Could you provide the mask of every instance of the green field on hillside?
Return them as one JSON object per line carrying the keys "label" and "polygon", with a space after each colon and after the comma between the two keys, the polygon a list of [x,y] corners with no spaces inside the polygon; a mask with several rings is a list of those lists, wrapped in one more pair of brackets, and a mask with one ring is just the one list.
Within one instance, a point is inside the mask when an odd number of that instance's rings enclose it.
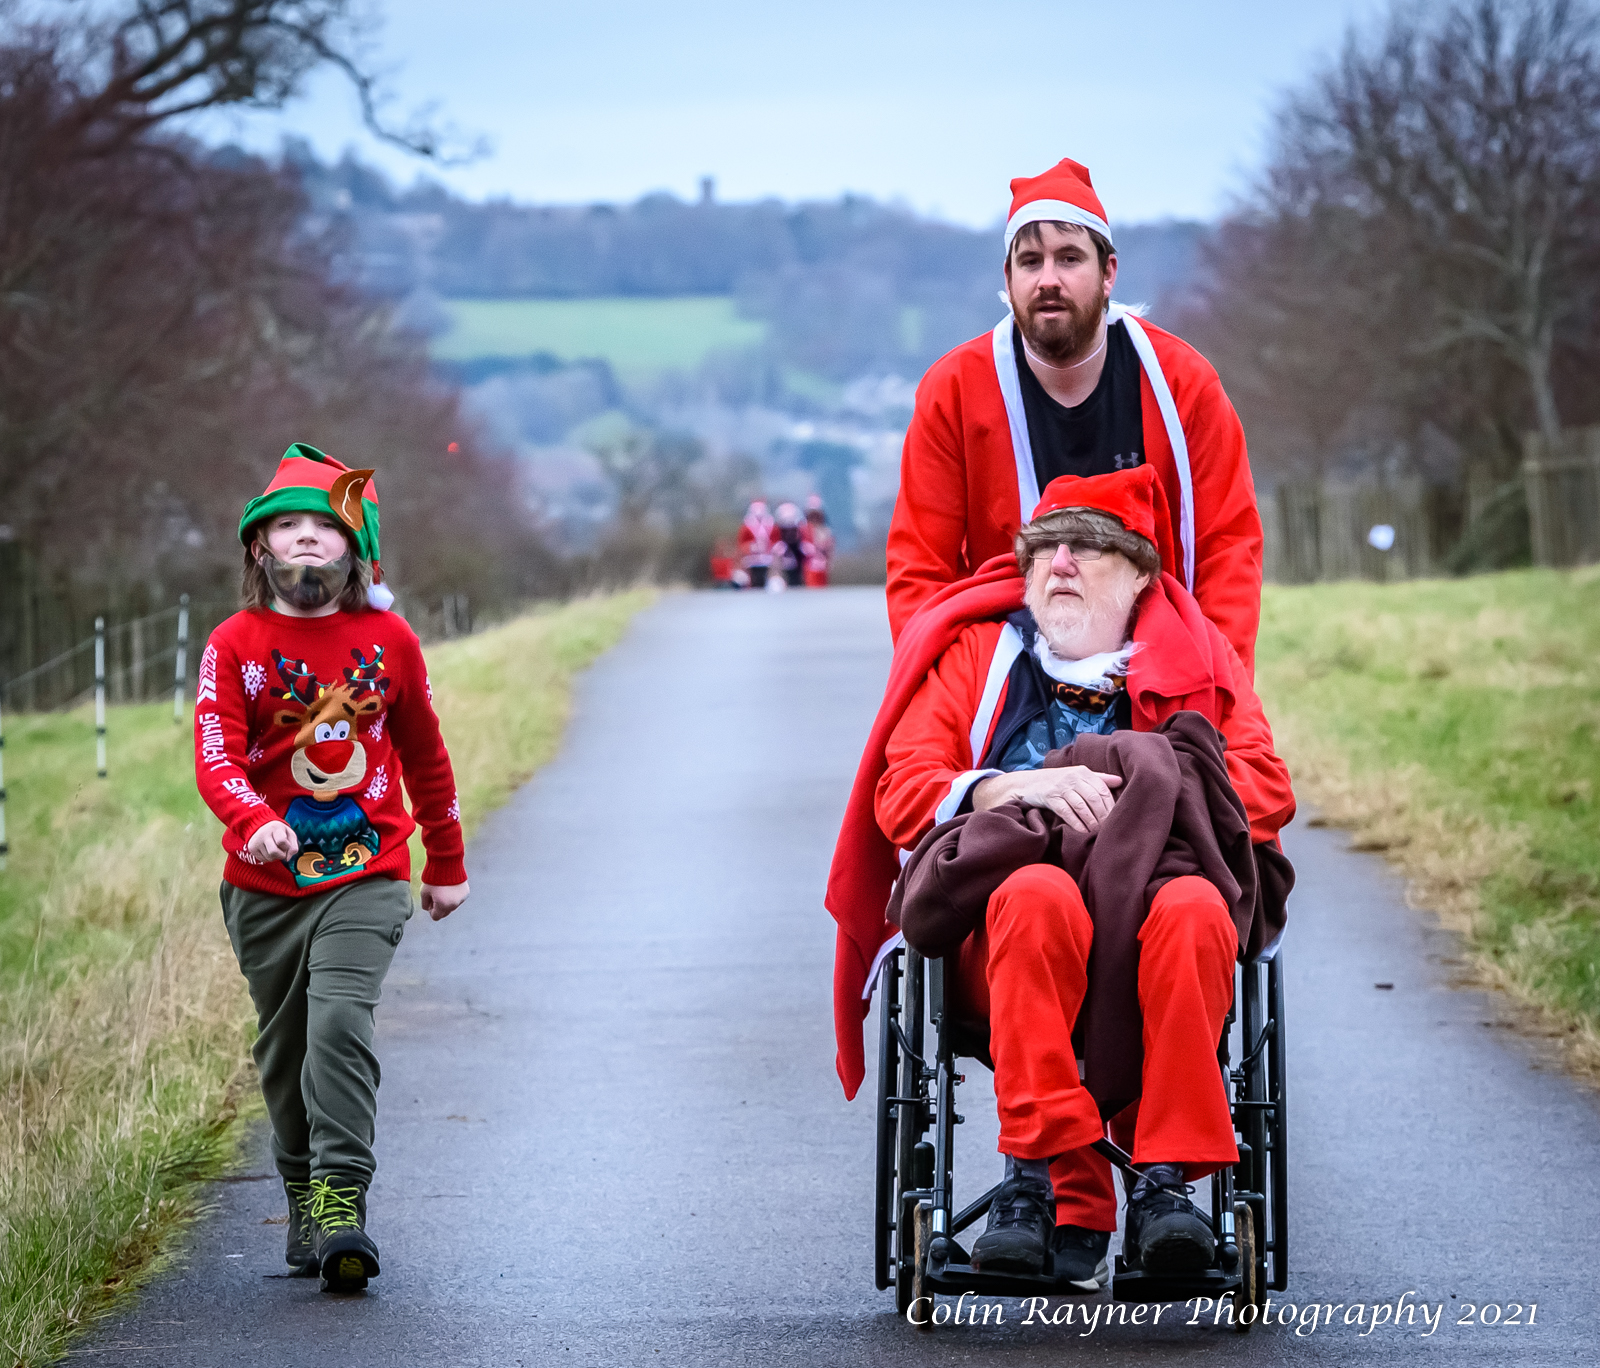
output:
{"label": "green field on hillside", "polygon": [[755,348],[766,333],[765,324],[739,316],[731,297],[694,297],[664,298],[617,297],[581,299],[455,300],[444,303],[455,324],[432,343],[435,359],[461,362],[490,357],[514,357],[546,353],[565,361],[602,358],[626,376],[655,371],[695,369],[711,352]]}

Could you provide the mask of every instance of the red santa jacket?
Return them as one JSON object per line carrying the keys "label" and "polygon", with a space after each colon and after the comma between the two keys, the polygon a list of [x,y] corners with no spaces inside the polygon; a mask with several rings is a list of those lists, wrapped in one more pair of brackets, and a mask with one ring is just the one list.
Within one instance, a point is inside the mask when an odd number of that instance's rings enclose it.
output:
{"label": "red santa jacket", "polygon": [[[466,881],[459,802],[418,638],[398,614],[365,609],[304,619],[257,608],[236,613],[215,629],[201,656],[194,716],[196,777],[200,795],[224,825],[225,881],[247,890],[289,896],[310,896],[337,882],[372,876],[401,880],[410,878],[409,836],[420,822],[427,859],[423,882],[448,886]],[[260,828],[273,821],[285,822],[296,834],[300,848],[291,860],[262,863],[249,853],[248,842]],[[407,813],[401,783],[415,813]]]}
{"label": "red santa jacket", "polygon": [[776,539],[776,522],[771,516],[747,515],[738,530],[738,549],[746,565],[765,565],[769,563]]}
{"label": "red santa jacket", "polygon": [[[1012,552],[1015,534],[1039,500],[1008,315],[993,332],[971,340],[944,356],[923,376],[903,449],[901,483],[887,543],[889,619],[896,640],[915,610],[940,587],[966,577],[991,557]],[[1219,626],[1252,676],[1261,586],[1261,528],[1242,428],[1212,366],[1187,343],[1113,303],[1110,324],[1125,326],[1141,360],[1141,398],[1146,461],[1156,468],[1169,512],[1158,531],[1164,569],[1193,592],[1205,614]]]}
{"label": "red santa jacket", "polygon": [[[948,587],[915,616],[897,646],[886,694],[856,777],[832,863],[826,903],[838,924],[834,983],[837,1068],[847,1096],[854,1096],[865,1071],[860,1027],[868,1006],[864,994],[880,951],[895,933],[883,915],[902,849],[908,849],[958,805],[1003,708],[1007,677],[1021,642],[1002,619],[1022,605],[1023,582],[1011,556],[989,561],[968,581]],[[1127,683],[1134,730],[1149,731],[1177,711],[1196,710],[1218,727],[1228,741],[1227,765],[1258,843],[1272,840],[1295,813],[1287,769],[1273,751],[1271,734],[1249,676],[1232,647],[1175,578],[1164,574],[1147,588],[1136,605],[1133,638],[1140,645],[1131,658]]]}

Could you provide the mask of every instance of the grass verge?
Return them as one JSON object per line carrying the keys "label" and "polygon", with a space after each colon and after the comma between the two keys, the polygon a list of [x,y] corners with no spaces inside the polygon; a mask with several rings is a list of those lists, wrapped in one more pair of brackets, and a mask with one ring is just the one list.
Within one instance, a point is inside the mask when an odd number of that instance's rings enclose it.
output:
{"label": "grass verge", "polygon": [[1575,571],[1516,571],[1459,580],[1269,588],[1264,596],[1257,683],[1300,795],[1320,809],[1319,822],[1353,829],[1352,848],[1383,853],[1407,875],[1410,899],[1462,934],[1473,959],[1472,979],[1510,991],[1523,1010],[1518,1025],[1560,1040],[1570,1067],[1600,1085],[1600,568]]}
{"label": "grass verge", "polygon": [[[109,721],[109,779],[95,779],[93,727],[88,711],[8,718],[6,755],[12,858],[0,881],[0,1364],[29,1368],[57,1358],[73,1335],[146,1271],[168,1234],[200,1208],[198,1180],[216,1175],[234,1149],[237,1114],[257,1101],[248,1059],[253,1016],[217,910],[218,826],[193,792],[191,731],[173,724],[170,704],[114,708]],[[571,675],[616,641],[649,594],[633,592],[537,611],[474,637],[429,648],[429,667],[469,831],[553,753],[565,723]]]}

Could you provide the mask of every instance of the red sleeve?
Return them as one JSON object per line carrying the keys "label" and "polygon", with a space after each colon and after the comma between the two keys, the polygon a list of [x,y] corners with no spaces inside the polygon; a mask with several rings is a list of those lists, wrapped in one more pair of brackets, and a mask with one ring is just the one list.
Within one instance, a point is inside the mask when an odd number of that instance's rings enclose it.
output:
{"label": "red sleeve", "polygon": [[422,830],[426,861],[421,881],[434,886],[451,886],[467,881],[459,805],[452,768],[433,706],[421,647],[412,636],[406,644],[406,686],[399,691],[397,703],[388,709],[388,725],[413,813]]}
{"label": "red sleeve", "polygon": [[894,845],[909,850],[935,825],[935,813],[956,779],[973,768],[970,732],[998,629],[991,626],[988,631],[968,628],[946,652],[918,689],[891,735],[886,748],[887,767],[875,790],[875,814],[881,829]]}
{"label": "red sleeve", "polygon": [[219,628],[209,639],[201,657],[194,714],[196,781],[201,797],[242,850],[256,831],[270,822],[282,820],[251,785],[244,766],[249,747],[247,702],[237,655]]}
{"label": "red sleeve", "polygon": [[1226,761],[1229,776],[1245,807],[1251,826],[1252,841],[1258,845],[1273,840],[1294,817],[1296,806],[1287,767],[1274,751],[1272,733],[1248,673],[1234,649],[1217,631],[1212,641],[1230,676],[1220,728],[1227,742]]}
{"label": "red sleeve", "polygon": [[1233,646],[1249,678],[1253,678],[1255,648],[1259,622],[1262,579],[1262,531],[1243,428],[1214,371],[1206,364],[1204,377],[1182,415],[1194,486],[1196,537],[1195,596],[1207,617],[1215,623]]}
{"label": "red sleeve", "polygon": [[964,443],[958,414],[952,411],[958,393],[936,366],[918,388],[913,416],[903,444],[900,486],[887,539],[887,607],[892,638],[897,640],[906,622],[921,604],[939,589],[972,573],[966,557],[967,491]]}

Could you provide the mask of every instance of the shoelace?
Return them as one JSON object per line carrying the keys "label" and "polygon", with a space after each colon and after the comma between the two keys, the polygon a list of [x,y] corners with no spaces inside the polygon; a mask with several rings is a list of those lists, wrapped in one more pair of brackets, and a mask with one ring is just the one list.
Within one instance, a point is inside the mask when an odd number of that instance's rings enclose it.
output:
{"label": "shoelace", "polygon": [[1048,1209],[1046,1200],[1030,1187],[1017,1186],[1008,1192],[997,1194],[994,1205],[993,1229],[1022,1224],[1031,1224],[1037,1220],[1038,1213]]}
{"label": "shoelace", "polygon": [[285,1181],[285,1188],[291,1202],[290,1217],[297,1227],[305,1225],[310,1219],[313,1200],[312,1183],[308,1182]]}
{"label": "shoelace", "polygon": [[1148,1203],[1153,1198],[1164,1198],[1168,1210],[1195,1209],[1189,1195],[1195,1191],[1195,1184],[1178,1183],[1168,1184],[1152,1182],[1146,1175],[1136,1187],[1130,1203]]}
{"label": "shoelace", "polygon": [[312,1196],[312,1217],[319,1228],[328,1232],[359,1227],[360,1222],[356,1202],[361,1190],[355,1186],[335,1188],[327,1179],[313,1179],[310,1185]]}

